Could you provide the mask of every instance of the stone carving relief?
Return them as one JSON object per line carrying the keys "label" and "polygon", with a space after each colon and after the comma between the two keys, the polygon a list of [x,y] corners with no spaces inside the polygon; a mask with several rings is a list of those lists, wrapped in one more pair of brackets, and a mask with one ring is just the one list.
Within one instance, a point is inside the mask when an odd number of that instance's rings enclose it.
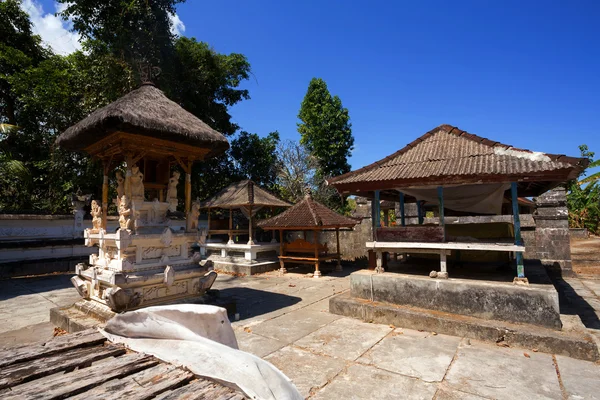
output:
{"label": "stone carving relief", "polygon": [[188,232],[197,231],[198,229],[198,219],[200,215],[200,203],[199,199],[195,199],[197,200],[193,202],[191,207],[191,211],[188,213],[186,221],[187,227],[186,226]]}
{"label": "stone carving relief", "polygon": [[92,226],[91,233],[98,233],[102,227],[102,209],[96,200],[92,200],[91,205],[91,210],[90,212],[92,216]]}
{"label": "stone carving relief", "polygon": [[135,164],[131,169],[131,175],[130,179],[131,185],[131,192],[132,200],[136,201],[141,199],[143,202],[144,197],[144,193],[143,174],[139,171],[139,167]]}
{"label": "stone carving relief", "polygon": [[127,196],[123,195],[119,204],[119,219],[120,229],[122,229],[130,231],[132,227],[132,221],[131,216],[132,212],[131,207],[131,203]]}
{"label": "stone carving relief", "polygon": [[177,186],[179,181],[180,175],[179,171],[174,171],[172,176],[169,180],[168,188],[167,193],[166,200],[169,204],[169,211],[174,212],[177,210],[178,201],[177,196]]}
{"label": "stone carving relief", "polygon": [[164,272],[164,283],[169,287],[173,286],[174,280],[174,276],[175,272],[173,267],[168,265],[165,269]]}
{"label": "stone carving relief", "polygon": [[114,203],[118,206],[120,202],[121,198],[125,193],[125,189],[124,185],[125,183],[125,179],[123,176],[121,171],[116,171],[115,176],[116,174],[117,187],[116,189],[117,193],[117,197]]}
{"label": "stone carving relief", "polygon": [[167,227],[163,232],[161,235],[160,242],[166,247],[170,246],[172,242],[173,238],[173,234],[170,228]]}

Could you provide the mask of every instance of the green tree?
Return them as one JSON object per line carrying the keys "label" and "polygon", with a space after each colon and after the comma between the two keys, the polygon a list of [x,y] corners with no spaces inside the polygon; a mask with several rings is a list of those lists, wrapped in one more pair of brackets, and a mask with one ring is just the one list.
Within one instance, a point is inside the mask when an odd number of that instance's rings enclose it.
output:
{"label": "green tree", "polygon": [[347,159],[350,157],[354,142],[348,110],[342,106],[342,102],[338,96],[332,96],[327,87],[325,81],[319,78],[313,78],[310,82],[299,112],[298,117],[301,121],[298,125],[298,130],[301,135],[301,143],[315,156],[319,163],[318,173],[323,178],[343,174],[350,171],[350,166]]}
{"label": "green tree", "polygon": [[237,170],[237,175],[253,181],[260,186],[271,190],[275,190],[277,171],[277,157],[276,150],[280,140],[278,131],[269,133],[267,136],[262,138],[255,134],[242,131],[236,139],[232,140],[231,145],[231,155]]}
{"label": "green tree", "polygon": [[580,176],[585,176],[588,170],[598,166],[598,161],[592,161],[595,153],[589,150],[588,146],[584,144],[579,146],[581,156],[590,160],[590,163],[587,169],[581,173],[579,177],[567,183],[567,203],[569,214],[569,226],[575,228],[587,228],[589,232],[596,234],[600,234],[600,185],[598,181],[600,173],[596,173],[582,180]]}

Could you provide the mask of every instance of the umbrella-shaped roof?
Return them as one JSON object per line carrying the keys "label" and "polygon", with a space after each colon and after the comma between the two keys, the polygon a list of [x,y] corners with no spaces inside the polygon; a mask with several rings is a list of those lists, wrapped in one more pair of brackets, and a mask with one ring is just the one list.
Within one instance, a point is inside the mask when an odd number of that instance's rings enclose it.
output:
{"label": "umbrella-shaped roof", "polygon": [[250,180],[244,180],[230,185],[225,188],[212,197],[200,203],[201,208],[223,208],[228,209],[232,208],[263,207],[291,207],[290,203],[280,199],[266,190],[260,187]]}
{"label": "umbrella-shaped roof", "polygon": [[[150,83],[146,83],[108,105],[97,110],[62,133],[57,140],[57,144],[69,150],[75,151],[84,150],[89,151],[89,147],[118,133],[124,133],[138,137],[138,147],[165,147],[164,143],[175,143],[188,146],[193,154],[194,148],[207,149],[203,154],[205,158],[223,153],[230,147],[224,135],[216,131],[198,118],[167,97],[163,92]],[[154,138],[161,141],[154,143],[144,141],[144,137]],[[114,147],[118,138],[105,145]]]}
{"label": "umbrella-shaped roof", "polygon": [[358,222],[357,220],[343,216],[314,200],[310,194],[307,194],[304,199],[291,207],[287,210],[269,219],[258,222],[258,226],[265,230],[290,229],[304,230],[317,229],[353,228]]}

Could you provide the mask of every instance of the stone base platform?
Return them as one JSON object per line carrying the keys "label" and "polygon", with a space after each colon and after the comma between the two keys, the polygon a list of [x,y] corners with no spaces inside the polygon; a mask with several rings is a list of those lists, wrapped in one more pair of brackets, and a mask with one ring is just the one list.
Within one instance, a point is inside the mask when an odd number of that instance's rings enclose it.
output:
{"label": "stone base platform", "polygon": [[502,346],[521,347],[530,350],[566,356],[589,361],[596,361],[600,359],[598,347],[594,340],[586,331],[581,321],[577,321],[577,316],[564,316],[563,322],[565,326],[562,331],[526,324],[520,324],[490,320],[413,307],[404,306],[355,298],[346,292],[331,298],[329,302],[329,311],[334,314],[355,318],[368,322],[380,324],[389,324],[398,327],[438,333],[486,341],[498,344]]}
{"label": "stone base platform", "polygon": [[351,294],[353,298],[383,302],[398,305],[416,307],[485,319],[530,324],[558,330],[562,328],[560,316],[558,293],[548,278],[547,284],[516,285],[510,282],[469,279],[435,279],[425,276],[397,273],[376,273],[372,271],[361,270],[351,274],[350,280]]}
{"label": "stone base platform", "polygon": [[[56,326],[70,333],[76,332],[92,328],[103,327],[107,321],[113,317],[116,313],[107,306],[95,301],[85,300],[83,299],[67,307],[58,307],[50,309],[50,322]],[[217,290],[210,290],[202,296],[169,302],[161,305],[186,304],[207,304],[219,306],[227,309],[228,315],[233,316],[236,312],[236,304],[230,300],[221,300]]]}
{"label": "stone base platform", "polygon": [[242,258],[230,257],[225,257],[211,256],[209,260],[213,262],[215,270],[220,271],[237,274],[248,275],[253,275],[267,272],[279,269],[279,262],[277,259],[269,260],[271,259],[254,261],[249,261]]}

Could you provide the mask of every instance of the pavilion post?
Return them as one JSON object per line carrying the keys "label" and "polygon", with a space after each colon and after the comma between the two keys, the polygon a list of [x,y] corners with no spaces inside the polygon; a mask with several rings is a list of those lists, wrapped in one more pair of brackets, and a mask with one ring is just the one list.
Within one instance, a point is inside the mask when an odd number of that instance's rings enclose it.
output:
{"label": "pavilion post", "polygon": [[373,218],[373,238],[375,242],[377,239],[377,230],[380,226],[380,192],[381,191],[377,190],[374,193],[374,197],[372,202]]}
{"label": "pavilion post", "polygon": [[[511,184],[512,206],[514,226],[515,236],[515,245],[522,245],[522,242],[520,226],[520,220],[518,203],[517,186],[517,182],[512,182]],[[523,253],[521,252],[516,252],[517,274],[517,278],[525,278],[524,272]]]}
{"label": "pavilion post", "polygon": [[424,221],[422,206],[422,202],[421,200],[417,200],[416,205],[417,205],[418,223],[418,224],[422,225]]}
{"label": "pavilion post", "polygon": [[108,200],[108,186],[109,182],[108,178],[108,174],[110,166],[110,161],[103,160],[103,174],[102,197],[102,227],[106,232],[107,226]]}
{"label": "pavilion post", "polygon": [[125,194],[130,201],[131,199],[132,194],[131,189],[131,178],[132,174],[133,160],[131,156],[127,154],[126,159],[126,173],[125,180],[124,184]]}
{"label": "pavilion post", "polygon": [[187,172],[186,170],[185,187],[185,214],[186,216],[190,213],[191,209],[191,174],[189,169]]}
{"label": "pavilion post", "polygon": [[249,245],[253,245],[255,244],[253,241],[253,221],[252,210],[252,206],[250,206],[249,209],[249,218],[248,216],[249,222],[249,240],[247,244]]}
{"label": "pavilion post", "polygon": [[280,256],[279,260],[280,264],[280,268],[279,272],[283,275],[287,272],[284,264],[284,260],[285,259],[281,258],[285,256],[284,251],[284,249],[283,230],[280,229],[279,232],[280,247],[279,256]]}
{"label": "pavilion post", "polygon": [[228,234],[229,238],[228,244],[232,244],[234,243],[232,233],[233,222],[232,219],[232,208],[229,208],[229,230]]}
{"label": "pavilion post", "polygon": [[389,211],[390,210],[386,209],[384,211],[384,225],[385,227],[389,227]]}
{"label": "pavilion post", "polygon": [[208,227],[208,239],[212,238],[211,237],[211,211],[210,206],[207,210],[207,215],[208,223],[207,221]]}
{"label": "pavilion post", "polygon": [[444,206],[443,189],[443,187],[442,186],[438,186],[437,191],[439,207],[439,225],[442,227],[443,231],[443,238],[444,242],[446,240],[445,225]]}
{"label": "pavilion post", "polygon": [[405,215],[405,202],[404,193],[400,192],[400,210],[401,226],[406,226]]}
{"label": "pavilion post", "polygon": [[337,258],[336,272],[342,271],[341,260],[340,244],[339,233],[339,228],[336,228],[336,244]]}
{"label": "pavilion post", "polygon": [[315,267],[314,278],[318,278],[322,275],[319,269],[319,251],[318,244],[319,246],[318,236],[318,232],[317,230],[313,230],[313,241],[314,249]]}

